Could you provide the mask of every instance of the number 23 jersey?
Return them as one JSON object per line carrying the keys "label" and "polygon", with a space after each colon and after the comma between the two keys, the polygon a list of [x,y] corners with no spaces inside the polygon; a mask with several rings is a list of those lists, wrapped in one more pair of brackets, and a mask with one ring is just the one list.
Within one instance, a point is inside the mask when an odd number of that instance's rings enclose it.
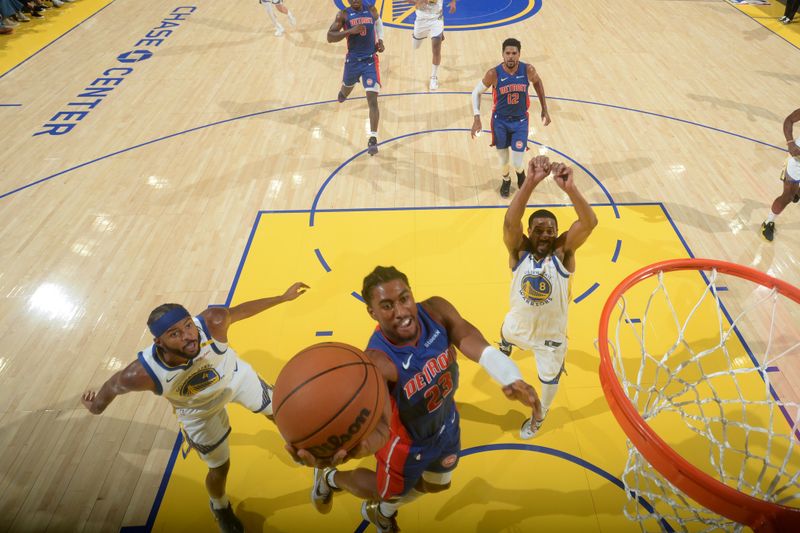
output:
{"label": "number 23 jersey", "polygon": [[368,348],[384,352],[397,367],[398,379],[390,388],[395,410],[399,413],[400,420],[413,441],[422,443],[435,439],[453,418],[455,409],[454,393],[458,385],[459,372],[456,360],[456,351],[450,344],[446,329],[432,318],[421,304],[417,303],[420,334],[416,345],[398,346],[392,344],[377,327],[368,344]]}

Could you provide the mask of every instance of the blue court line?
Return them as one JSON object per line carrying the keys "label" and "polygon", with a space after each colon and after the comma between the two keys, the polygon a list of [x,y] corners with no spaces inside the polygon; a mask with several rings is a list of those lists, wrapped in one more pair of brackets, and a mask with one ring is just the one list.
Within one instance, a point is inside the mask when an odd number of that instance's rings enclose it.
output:
{"label": "blue court line", "polygon": [[[107,154],[39,179],[0,195],[1,199],[70,172],[115,156],[162,141],[208,128],[235,121],[283,111],[330,103],[338,103],[335,99],[299,104],[247,114],[217,121],[167,135]],[[549,96],[548,99],[608,107],[620,110],[633,112],[680,122],[700,127],[777,149],[784,152],[789,152],[786,148],[780,147],[761,141],[741,135],[698,123],[664,115],[615,105],[589,101]],[[434,93],[424,92],[398,93],[381,95],[382,98],[423,95],[429,96],[470,95],[472,92],[456,91],[438,91]],[[349,100],[358,100],[366,97],[350,97]]]}
{"label": "blue court line", "polygon": [[111,2],[88,17],[63,34],[52,41],[13,67],[4,73],[0,75],[0,79],[7,75],[46,49],[90,19],[92,18],[111,5],[116,0],[111,0]]}
{"label": "blue court line", "polygon": [[21,104],[0,104],[0,107],[20,107],[23,105]]}
{"label": "blue court line", "polygon": [[322,337],[328,337],[333,335],[333,331],[328,330],[326,331],[317,331],[315,334],[315,336]]}
{"label": "blue court line", "polygon": [[725,286],[719,286],[714,289],[718,292],[722,292],[730,290],[729,289],[729,288]]}
{"label": "blue court line", "polygon": [[319,248],[317,248],[314,250],[318,260],[326,272],[331,272],[331,268],[325,260]]}
{"label": "blue court line", "polygon": [[235,273],[230,290],[226,299],[226,306],[230,306],[235,289],[237,285],[247,256],[250,250],[254,236],[262,215],[264,211],[259,211],[256,217],[251,231],[247,241],[245,247],[242,257]]}
{"label": "blue court line", "polygon": [[[761,366],[753,353],[749,345],[745,340],[738,327],[733,327],[734,333],[744,348],[749,357],[754,368],[758,369]],[[691,258],[695,257],[688,245],[669,214],[665,206],[661,203],[661,208],[675,231],[688,254]],[[794,427],[794,420],[784,406],[780,405],[779,407],[790,429]],[[734,322],[723,302],[719,300],[720,308],[729,325],[732,325]],[[783,403],[783,401],[770,383],[769,388],[770,394],[776,402]],[[699,271],[700,276],[708,286],[709,280],[703,271]],[[800,442],[800,428],[793,433]],[[762,379],[766,382],[764,373],[758,372]]]}
{"label": "blue court line", "polygon": [[351,293],[351,297],[352,296],[361,302],[365,304],[366,304],[365,300],[362,297],[358,292],[354,291],[352,292]]}
{"label": "blue court line", "polygon": [[633,318],[631,319],[625,319],[625,322],[630,324],[641,323],[641,319],[637,318]]}
{"label": "blue court line", "polygon": [[[352,161],[366,153],[368,149],[362,149],[339,165],[325,180],[318,190],[313,201],[309,221],[309,226],[313,227],[315,224],[315,214],[317,210],[317,206],[323,193],[328,185],[339,172]],[[556,149],[533,140],[527,139],[528,143],[532,143],[546,148],[564,157],[583,170],[598,186],[604,193],[613,207],[616,218],[619,218],[619,213],[615,205],[615,202],[610,193],[595,175],[589,171],[586,167],[570,156]],[[382,146],[386,144],[410,137],[431,133],[437,133],[444,132],[448,133],[457,132],[467,132],[472,131],[468,128],[443,128],[439,129],[424,130],[413,132],[390,138],[379,143],[378,146]],[[488,129],[483,132],[490,133]]]}
{"label": "blue court line", "polygon": [[[500,444],[481,445],[462,450],[459,454],[461,458],[480,453],[499,451],[524,451],[548,455],[565,460],[592,472],[610,482],[625,492],[624,483],[618,478],[598,466],[572,454],[556,449],[542,446],[517,443],[502,443]],[[637,495],[632,491],[628,491],[631,497],[636,498],[637,502],[649,513],[653,513],[654,509],[650,503],[642,497]],[[666,519],[662,518],[659,521],[664,531],[671,532],[675,531]],[[364,532],[369,523],[363,520],[354,533]]]}
{"label": "blue court line", "polygon": [[780,371],[779,367],[774,366],[770,366],[765,369],[766,372],[771,372],[769,373],[776,372],[780,372]]}
{"label": "blue court line", "polygon": [[620,253],[621,249],[622,241],[618,238],[616,245],[611,261],[612,263],[616,263]]}
{"label": "blue court line", "polygon": [[593,292],[600,286],[598,282],[595,282],[592,286],[583,293],[574,299],[573,302],[576,304],[580,303],[583,300],[587,297]]}

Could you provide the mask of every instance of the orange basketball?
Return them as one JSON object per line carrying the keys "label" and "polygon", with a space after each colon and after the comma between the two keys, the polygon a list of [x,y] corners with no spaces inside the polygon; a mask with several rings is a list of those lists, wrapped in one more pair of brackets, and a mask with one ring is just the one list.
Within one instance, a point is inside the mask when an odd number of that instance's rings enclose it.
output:
{"label": "orange basketball", "polygon": [[283,368],[277,378],[273,391],[273,412],[276,424],[285,441],[298,449],[305,449],[320,459],[330,458],[339,449],[351,450],[374,429],[378,422],[386,399],[387,390],[381,373],[360,349],[343,343],[327,342],[308,347],[296,354]]}

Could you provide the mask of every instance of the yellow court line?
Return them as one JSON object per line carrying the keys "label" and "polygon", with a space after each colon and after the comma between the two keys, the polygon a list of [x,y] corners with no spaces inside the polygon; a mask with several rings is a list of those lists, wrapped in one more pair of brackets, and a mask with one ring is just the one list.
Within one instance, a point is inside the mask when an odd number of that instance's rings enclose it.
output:
{"label": "yellow court line", "polygon": [[115,0],[77,0],[71,3],[65,3],[61,8],[49,8],[43,13],[44,17],[40,19],[31,18],[30,22],[20,23],[14,30],[13,34],[0,37],[0,75],[4,74],[30,57],[108,5]]}
{"label": "yellow court line", "polygon": [[778,22],[778,18],[782,16],[786,7],[776,0],[770,0],[771,5],[740,5],[730,4],[735,8],[751,17],[768,29],[800,48],[800,22],[797,15],[791,24],[785,25]]}

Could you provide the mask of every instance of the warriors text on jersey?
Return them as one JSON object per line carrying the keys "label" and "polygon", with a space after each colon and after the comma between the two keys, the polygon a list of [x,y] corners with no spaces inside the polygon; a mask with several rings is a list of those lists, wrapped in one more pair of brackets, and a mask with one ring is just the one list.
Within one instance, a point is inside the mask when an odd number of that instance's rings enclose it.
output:
{"label": "warriors text on jersey", "polygon": [[458,385],[459,375],[455,350],[450,344],[445,328],[430,317],[421,304],[417,304],[420,333],[419,340],[415,346],[396,346],[389,341],[378,328],[374,331],[367,348],[384,352],[397,367],[398,379],[390,391],[394,403],[393,410],[399,413],[400,420],[414,442],[424,442],[434,439],[454,419],[455,413],[454,393]]}
{"label": "warriors text on jersey", "polygon": [[497,79],[496,84],[493,90],[493,115],[503,118],[526,118],[530,102],[528,90],[529,84],[526,63],[519,62],[515,74],[510,74],[504,70],[502,63],[495,68]]}
{"label": "warriors text on jersey", "polygon": [[527,252],[514,270],[510,294],[510,309],[504,321],[504,328],[515,338],[520,338],[532,341],[541,340],[564,342],[566,338],[567,315],[570,287],[570,274],[555,255],[549,255],[540,261],[536,261],[532,253]]}
{"label": "warriors text on jersey", "polygon": [[362,24],[364,28],[361,33],[356,35],[348,35],[347,40],[348,52],[347,57],[352,58],[361,58],[373,56],[376,52],[376,45],[375,20],[370,10],[364,6],[362,10],[358,11],[349,6],[345,11],[346,20],[343,29],[347,30]]}
{"label": "warriors text on jersey", "polygon": [[164,396],[177,409],[211,409],[230,400],[225,392],[236,370],[237,356],[233,349],[226,344],[212,338],[204,319],[200,315],[192,318],[199,331],[200,353],[184,365],[170,366],[162,359],[154,344],[138,353],[138,358],[156,384],[158,394]]}

